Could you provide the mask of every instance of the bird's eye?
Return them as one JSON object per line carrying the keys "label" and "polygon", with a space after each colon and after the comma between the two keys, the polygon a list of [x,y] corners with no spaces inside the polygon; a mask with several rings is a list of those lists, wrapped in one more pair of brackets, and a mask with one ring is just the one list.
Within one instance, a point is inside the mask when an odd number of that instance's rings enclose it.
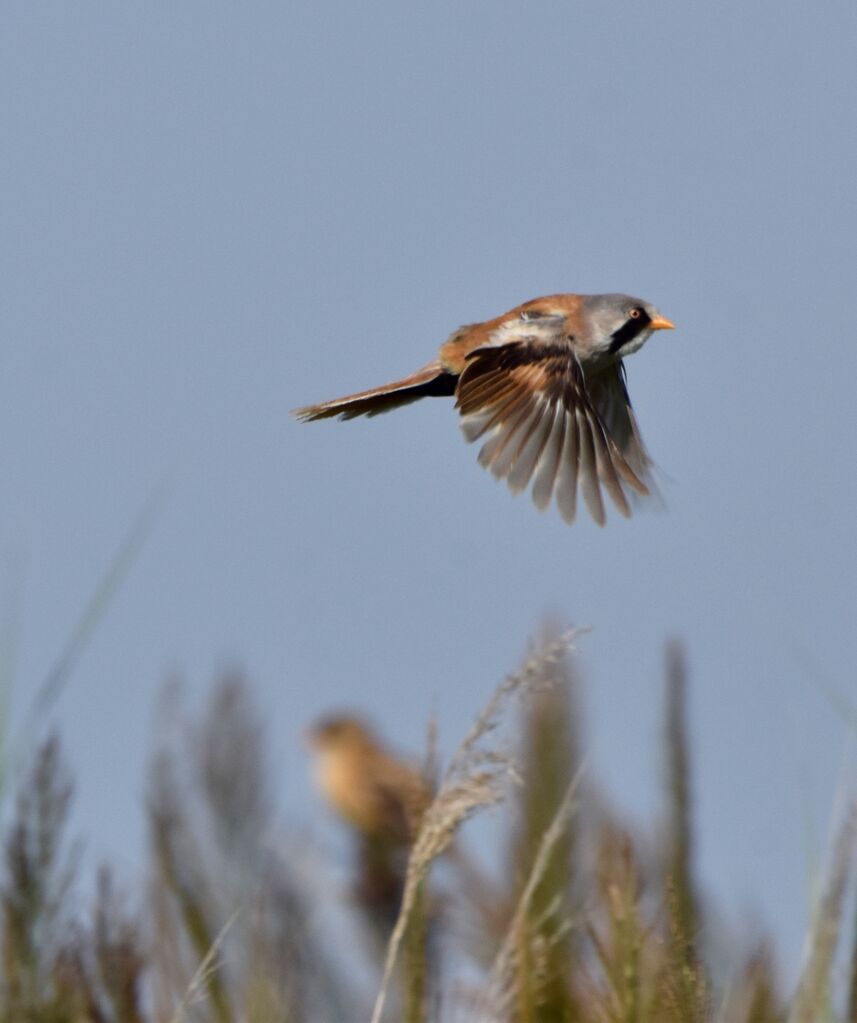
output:
{"label": "bird's eye", "polygon": [[638,319],[642,314],[642,310],[638,307],[634,307],[629,312],[629,318],[634,319]]}

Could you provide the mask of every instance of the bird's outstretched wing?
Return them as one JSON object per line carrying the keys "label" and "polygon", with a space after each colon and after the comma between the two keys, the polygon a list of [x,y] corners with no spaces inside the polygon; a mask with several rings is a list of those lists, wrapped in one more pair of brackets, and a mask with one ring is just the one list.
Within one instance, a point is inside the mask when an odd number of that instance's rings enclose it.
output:
{"label": "bird's outstretched wing", "polygon": [[[625,517],[631,513],[625,487],[645,496],[649,491],[638,470],[646,469],[638,452],[647,460],[631,415],[630,439],[623,434],[627,456],[589,391],[581,367],[568,340],[558,334],[547,340],[540,330],[533,336],[480,347],[469,353],[455,393],[466,440],[485,438],[478,460],[498,478],[505,478],[512,492],[521,492],[533,480],[532,495],[537,508],[545,509],[554,495],[561,516],[569,523],[575,519],[578,486],[592,518],[601,526],[606,520],[602,486]],[[606,389],[605,410],[620,428],[622,423],[611,388]]]}
{"label": "bird's outstretched wing", "polygon": [[608,433],[638,478],[651,488],[653,463],[642,439],[626,386],[624,365],[621,361],[588,380],[589,394]]}

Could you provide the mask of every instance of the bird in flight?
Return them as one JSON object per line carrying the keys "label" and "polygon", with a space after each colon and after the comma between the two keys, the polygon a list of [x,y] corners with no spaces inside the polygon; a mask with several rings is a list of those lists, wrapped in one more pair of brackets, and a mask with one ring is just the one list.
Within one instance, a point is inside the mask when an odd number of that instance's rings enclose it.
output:
{"label": "bird in flight", "polygon": [[301,421],[375,415],[428,396],[454,396],[466,440],[483,440],[478,461],[517,493],[532,485],[532,497],[539,510],[546,508],[553,497],[563,519],[570,524],[576,516],[578,489],[593,519],[601,526],[607,520],[602,487],[622,515],[631,516],[630,494],[650,494],[652,462],[643,443],[626,388],[623,359],[641,348],[654,331],[675,327],[648,302],[622,294],[558,294],[530,300],[493,319],[458,328],[441,347],[437,358],[408,377],[368,390],[294,410],[293,414]]}

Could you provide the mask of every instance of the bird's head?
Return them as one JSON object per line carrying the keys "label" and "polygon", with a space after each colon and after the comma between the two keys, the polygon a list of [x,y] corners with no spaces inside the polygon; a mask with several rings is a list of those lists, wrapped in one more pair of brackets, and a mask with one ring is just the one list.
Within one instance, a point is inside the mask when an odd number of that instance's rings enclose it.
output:
{"label": "bird's head", "polygon": [[608,294],[582,296],[581,308],[586,336],[582,339],[594,355],[619,359],[638,351],[655,330],[674,329],[674,324],[666,318],[652,305],[646,301],[623,294],[612,293]]}
{"label": "bird's head", "polygon": [[344,714],[337,714],[322,718],[310,727],[305,734],[305,740],[308,746],[319,753],[361,748],[369,746],[375,746],[376,742],[370,729],[365,723],[355,716]]}

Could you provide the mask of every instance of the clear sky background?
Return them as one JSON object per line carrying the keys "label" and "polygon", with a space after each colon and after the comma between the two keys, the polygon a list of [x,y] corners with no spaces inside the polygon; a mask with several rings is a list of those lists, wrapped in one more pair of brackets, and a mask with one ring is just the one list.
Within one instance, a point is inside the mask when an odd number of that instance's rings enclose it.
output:
{"label": "clear sky background", "polygon": [[[661,812],[662,644],[681,636],[689,651],[701,881],[726,910],[772,927],[792,978],[799,958],[815,854],[825,845],[838,786],[853,783],[847,722],[830,707],[826,686],[854,699],[857,314],[857,7],[850,1],[634,2],[236,3],[184,0],[180,4],[7,3],[0,38],[0,310],[0,537],[4,588],[19,623],[13,707],[24,712],[108,561],[147,497],[168,477],[172,486],[153,533],[55,711],[77,779],[76,823],[90,863],[108,856],[131,876],[142,859],[144,774],[157,694],[168,671],[179,670],[201,694],[224,663],[247,666],[276,751],[283,810],[308,830],[329,827],[309,785],[299,731],[319,713],[341,705],[362,707],[402,749],[420,749],[432,711],[449,750],[499,678],[517,664],[544,611],[594,629],[583,641],[590,764],[617,802],[650,827]],[[531,296],[560,291],[626,291],[654,302],[680,329],[654,338],[628,365],[630,388],[646,440],[664,474],[665,510],[569,527],[493,481],[461,438],[451,401],[432,400],[370,421],[297,425],[288,409],[388,380],[422,366],[456,325],[493,316]]]}

